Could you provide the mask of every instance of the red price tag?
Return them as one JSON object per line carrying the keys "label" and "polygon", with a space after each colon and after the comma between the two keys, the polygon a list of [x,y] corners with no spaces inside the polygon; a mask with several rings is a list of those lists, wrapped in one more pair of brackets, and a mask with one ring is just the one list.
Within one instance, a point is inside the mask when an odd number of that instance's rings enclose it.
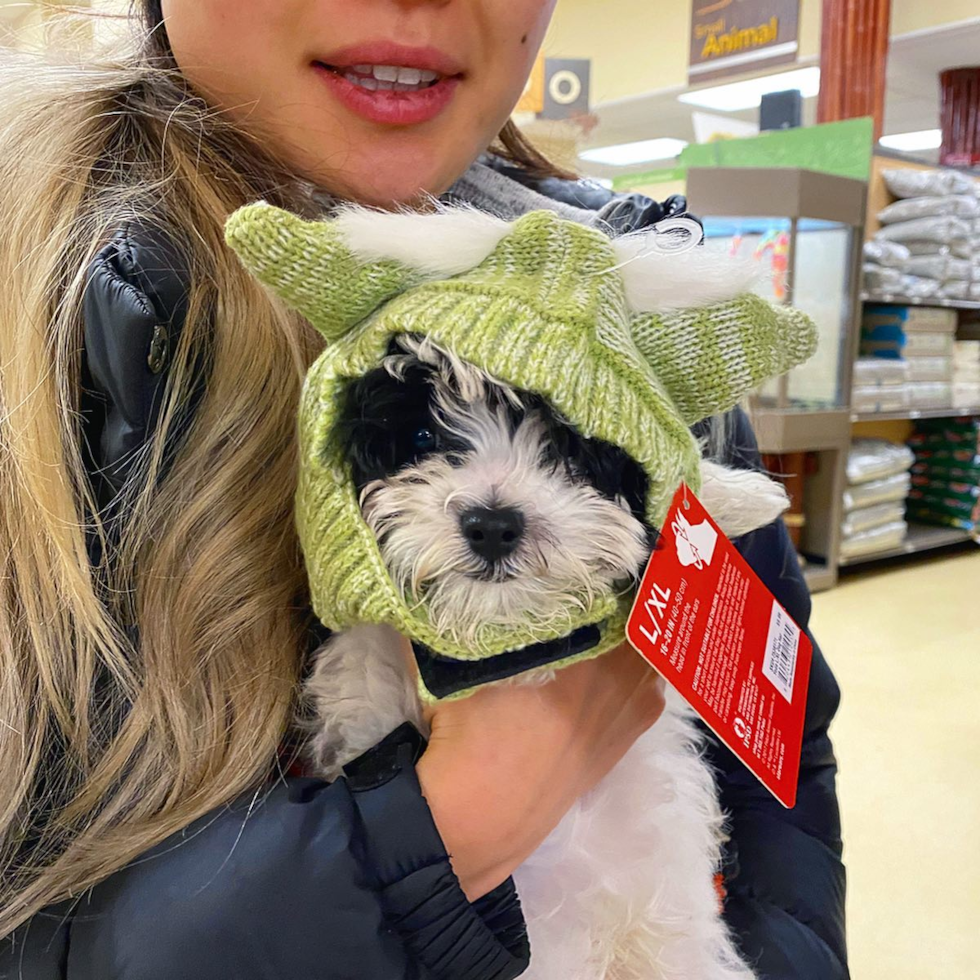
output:
{"label": "red price tag", "polygon": [[646,570],[627,627],[627,638],[640,654],[671,683],[713,731],[787,808],[795,806],[812,644],[727,539],[689,489],[682,485],[676,494],[660,538]]}

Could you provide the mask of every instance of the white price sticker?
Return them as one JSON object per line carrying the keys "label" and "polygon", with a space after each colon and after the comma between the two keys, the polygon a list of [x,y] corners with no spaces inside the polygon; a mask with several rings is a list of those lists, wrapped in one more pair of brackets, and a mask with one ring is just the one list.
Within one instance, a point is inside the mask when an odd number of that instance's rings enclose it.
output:
{"label": "white price sticker", "polygon": [[772,608],[762,672],[771,682],[787,701],[791,703],[801,631],[792,619],[787,615],[778,602],[774,601]]}

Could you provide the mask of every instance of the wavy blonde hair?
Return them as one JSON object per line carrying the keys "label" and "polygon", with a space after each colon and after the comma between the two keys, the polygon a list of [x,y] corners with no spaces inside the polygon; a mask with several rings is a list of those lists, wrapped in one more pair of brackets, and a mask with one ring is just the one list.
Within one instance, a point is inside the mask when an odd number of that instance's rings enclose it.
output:
{"label": "wavy blonde hair", "polygon": [[[296,461],[295,416],[303,375],[320,347],[311,329],[257,287],[223,243],[223,221],[234,208],[260,197],[299,211],[311,210],[310,190],[262,147],[188,91],[167,52],[153,0],[143,10],[150,20],[142,53],[112,66],[60,68],[25,62],[4,64],[0,119],[0,480],[0,938],[45,906],[79,894],[175,831],[270,776],[286,732],[309,633],[307,594],[292,512]],[[93,257],[122,224],[147,216],[173,239],[190,263],[188,316],[171,364],[159,422],[122,492],[124,521],[113,536],[102,519],[85,464],[81,411],[83,326],[81,317],[86,271]],[[206,350],[207,384],[188,431],[180,435],[180,419],[195,386],[195,357]],[[502,135],[512,157],[539,172],[549,168],[509,127]],[[94,536],[110,559],[91,567],[86,537]],[[164,448],[179,446],[165,468]]]}

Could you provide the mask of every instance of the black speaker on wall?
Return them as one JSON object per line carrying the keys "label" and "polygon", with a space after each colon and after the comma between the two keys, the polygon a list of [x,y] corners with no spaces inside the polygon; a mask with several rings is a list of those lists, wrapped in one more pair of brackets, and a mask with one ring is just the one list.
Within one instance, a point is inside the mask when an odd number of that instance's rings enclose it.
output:
{"label": "black speaker on wall", "polygon": [[760,130],[764,131],[797,128],[802,125],[802,96],[800,90],[795,89],[771,93],[762,96],[760,111]]}

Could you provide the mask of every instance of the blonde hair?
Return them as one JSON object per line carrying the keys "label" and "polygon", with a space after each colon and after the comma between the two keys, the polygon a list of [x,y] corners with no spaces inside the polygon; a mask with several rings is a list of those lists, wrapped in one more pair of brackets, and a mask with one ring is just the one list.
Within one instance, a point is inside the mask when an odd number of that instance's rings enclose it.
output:
{"label": "blonde hair", "polygon": [[[191,821],[258,784],[273,771],[289,722],[310,623],[306,585],[293,522],[295,416],[302,379],[320,346],[311,328],[271,300],[245,273],[223,242],[223,221],[234,208],[260,197],[301,212],[313,210],[310,189],[262,147],[189,92],[171,60],[151,1],[143,53],[114,65],[62,68],[25,61],[3,64],[0,118],[0,449],[0,938],[43,907],[82,892]],[[85,460],[81,411],[83,326],[81,311],[88,267],[98,250],[128,221],[147,220],[171,238],[189,262],[187,318],[170,366],[160,418],[122,491],[117,529],[101,518]],[[550,168],[509,126],[501,136],[508,156],[541,173]],[[207,380],[190,426],[181,423],[197,387],[201,353]],[[97,539],[105,556],[97,568],[89,561],[88,537]]]}
{"label": "blonde hair", "polygon": [[[259,290],[222,243],[222,223],[231,209],[260,196],[302,209],[302,188],[259,149],[183,89],[179,77],[137,61],[107,69],[56,69],[35,63],[5,66],[0,134],[0,282],[0,777],[0,937],[42,907],[80,892],[206,811],[237,795],[270,772],[289,719],[307,622],[301,561],[293,528],[294,418],[301,380],[317,349],[312,331]],[[189,313],[172,365],[159,424],[125,488],[118,542],[99,519],[82,452],[80,409],[83,294],[86,270],[96,252],[125,221],[146,217],[173,237],[190,261]],[[193,387],[193,352],[207,350],[207,386],[166,478],[160,479],[163,457]],[[112,559],[90,567],[85,533],[96,535]]]}

